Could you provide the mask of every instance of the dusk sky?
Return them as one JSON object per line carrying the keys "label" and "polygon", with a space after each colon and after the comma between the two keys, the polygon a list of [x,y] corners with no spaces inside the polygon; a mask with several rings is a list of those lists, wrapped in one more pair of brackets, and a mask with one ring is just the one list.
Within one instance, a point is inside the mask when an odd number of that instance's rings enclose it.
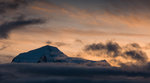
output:
{"label": "dusk sky", "polygon": [[150,83],[150,0],[0,0],[0,83]]}
{"label": "dusk sky", "polygon": [[[112,61],[111,57],[101,56],[95,56],[95,52],[89,53],[85,52],[86,45],[96,44],[100,43],[107,44],[107,42],[113,42],[119,44],[120,47],[122,47],[123,51],[126,50],[125,47],[133,43],[140,46],[140,48],[135,48],[136,50],[144,52],[147,57],[150,57],[150,1],[148,0],[0,0],[0,56],[0,60],[5,59],[5,61],[0,63],[10,62],[8,58],[14,57],[20,53],[28,51],[48,44],[57,47],[63,52],[69,56],[86,58],[92,60],[101,60],[106,59],[112,65],[117,64]],[[124,62],[126,60],[120,59]],[[133,60],[131,59],[129,62]],[[103,54],[106,55],[108,54]]]}

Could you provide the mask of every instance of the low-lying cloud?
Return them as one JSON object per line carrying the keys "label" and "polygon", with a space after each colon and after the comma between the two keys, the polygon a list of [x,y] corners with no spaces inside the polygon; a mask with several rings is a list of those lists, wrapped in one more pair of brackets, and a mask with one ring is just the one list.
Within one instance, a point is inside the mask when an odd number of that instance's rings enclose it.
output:
{"label": "low-lying cloud", "polygon": [[144,66],[145,68],[146,69],[142,70],[139,68],[134,71],[129,69],[129,66],[127,70],[121,69],[123,68],[111,67],[94,67],[82,66],[74,65],[74,66],[67,64],[1,64],[0,67],[0,78],[1,83],[23,83],[50,83],[48,82],[57,83],[75,83],[77,82],[95,83],[103,82],[108,83],[146,83],[146,81],[148,81],[150,76],[150,72],[148,71],[146,66]]}

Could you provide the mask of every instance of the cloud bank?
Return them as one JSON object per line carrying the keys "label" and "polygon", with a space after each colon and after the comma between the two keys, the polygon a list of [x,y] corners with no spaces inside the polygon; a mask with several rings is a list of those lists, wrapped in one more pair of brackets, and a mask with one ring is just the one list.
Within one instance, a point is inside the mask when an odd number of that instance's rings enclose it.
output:
{"label": "cloud bank", "polygon": [[145,65],[144,68],[146,69],[142,70],[140,69],[143,69],[139,67],[139,68],[132,70],[131,71],[129,66],[127,69],[128,70],[121,69],[123,68],[111,67],[106,68],[104,67],[94,67],[82,66],[74,65],[74,66],[67,64],[1,64],[0,67],[0,78],[1,83],[23,83],[47,83],[51,82],[56,83],[74,83],[78,82],[95,83],[103,82],[108,83],[147,83],[145,82],[149,81],[150,73],[148,70],[148,69]]}
{"label": "cloud bank", "polygon": [[[100,57],[110,58],[115,60],[118,61],[118,64],[123,63],[121,62],[126,61],[131,60],[128,62],[133,63],[134,63],[135,60],[136,64],[143,64],[148,62],[148,57],[146,53],[144,52],[139,44],[135,43],[128,44],[124,46],[120,46],[117,42],[110,41],[108,42],[104,43],[106,44],[99,42],[101,43],[95,43],[87,45],[86,45],[84,49],[85,53],[89,53],[87,54]],[[121,61],[120,58],[121,58],[125,59]]]}

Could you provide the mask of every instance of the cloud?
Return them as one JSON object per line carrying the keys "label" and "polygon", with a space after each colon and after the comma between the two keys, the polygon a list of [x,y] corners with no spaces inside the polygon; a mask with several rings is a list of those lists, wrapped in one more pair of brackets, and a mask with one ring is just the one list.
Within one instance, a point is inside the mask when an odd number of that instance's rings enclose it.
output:
{"label": "cloud", "polygon": [[64,46],[69,44],[63,42],[59,42],[47,41],[46,44],[51,45],[55,45],[59,47]]}
{"label": "cloud", "polygon": [[132,43],[127,45],[126,44],[126,48],[133,48],[131,49],[136,48],[138,49],[143,48],[137,43]]}
{"label": "cloud", "polygon": [[5,39],[8,38],[9,33],[13,30],[20,29],[24,28],[24,26],[35,24],[43,23],[44,21],[40,19],[36,19],[22,20],[18,19],[18,20],[4,23],[1,25],[0,26],[0,37],[1,39]]}
{"label": "cloud", "polygon": [[[111,58],[113,61],[113,59],[117,60],[116,58],[120,57],[124,59],[126,60],[124,61],[127,61],[131,59],[130,63],[131,62],[132,63],[133,61],[131,60],[135,60],[137,62],[136,64],[140,62],[141,63],[147,63],[148,59],[147,54],[143,51],[141,49],[139,44],[135,43],[128,44],[124,47],[120,46],[118,43],[112,41],[108,42],[106,44],[102,43],[95,43],[88,45],[86,45],[84,49],[85,53],[90,53],[88,54],[96,53],[92,55],[102,57],[104,57],[105,54],[105,58]],[[120,59],[116,62],[119,62],[120,64]]]}
{"label": "cloud", "polygon": [[[84,7],[82,4],[86,1],[84,0],[78,0],[78,2],[71,0],[71,1],[65,0],[66,2],[68,1],[69,4],[70,2],[73,6],[74,4],[81,8],[89,9],[90,12],[98,10],[103,11],[101,12],[107,11],[112,14],[118,15],[122,14],[126,16],[130,15],[130,14],[135,12],[139,14],[140,13],[144,13],[144,11],[148,13],[149,11],[149,5],[150,1],[144,0],[140,1],[142,0],[112,0],[114,1],[110,0],[99,0],[101,1],[97,0],[92,0],[94,1],[87,0],[85,4],[84,3]],[[143,12],[140,12],[141,11]]]}
{"label": "cloud", "polygon": [[79,29],[73,28],[75,29],[72,28],[70,29],[63,29],[60,31],[67,33],[71,34],[69,33],[73,34],[87,36],[107,36],[105,35],[112,36],[123,36],[136,37],[145,37],[143,36],[148,37],[150,36],[149,34],[132,33],[127,33],[129,32],[125,33],[113,32],[108,32],[97,30],[91,29],[93,30],[88,29],[84,30],[83,29]]}
{"label": "cloud", "polygon": [[110,42],[106,43],[106,45],[101,43],[95,44],[96,43],[89,45],[85,46],[85,51],[90,51],[88,50],[97,51],[106,50],[106,54],[107,53],[109,57],[115,57],[120,56],[120,52],[121,48],[118,43],[114,42]]}
{"label": "cloud", "polygon": [[[146,81],[149,81],[150,76],[150,72],[148,71],[147,70],[146,65],[144,71],[136,69],[134,71],[129,69],[125,70],[121,68],[113,67],[94,67],[82,66],[74,65],[74,66],[67,64],[1,64],[0,67],[0,75],[1,83],[23,83],[48,83],[50,82],[55,83],[53,82],[70,83],[82,82],[91,83],[97,83],[101,82],[110,83],[146,83]],[[136,71],[137,70],[139,71]]]}
{"label": "cloud", "polygon": [[[80,8],[78,8],[78,4],[76,4],[76,3],[70,7],[67,5],[66,4],[65,8],[61,2],[61,0],[59,4],[54,4],[50,3],[51,0],[46,0],[46,1],[49,1],[45,3],[41,3],[40,6],[38,5],[31,5],[31,9],[34,9],[38,11],[35,11],[40,13],[42,12],[38,10],[40,10],[48,12],[51,12],[47,14],[50,15],[55,14],[54,17],[58,17],[57,15],[61,14],[61,15],[65,16],[63,15],[69,16],[69,19],[73,19],[80,20],[80,21],[77,21],[81,23],[81,21],[84,22],[84,24],[88,25],[89,24],[97,25],[96,24],[100,25],[102,24],[106,25],[109,25],[109,23],[109,22],[106,21],[117,22],[116,26],[117,25],[120,23],[117,21],[111,21],[111,19],[109,18],[116,18],[120,21],[124,19],[124,17],[120,16],[120,12],[113,14],[114,12],[113,11],[121,10],[122,12],[122,8],[126,8],[124,7],[117,7],[118,9],[115,8],[116,4],[120,6],[122,6],[122,4],[130,5],[133,5],[127,2],[130,2],[134,4],[138,5],[138,2],[130,1],[119,1],[115,0],[116,3],[110,0],[106,0],[96,1],[98,0],[92,1],[87,1],[87,3]],[[66,32],[76,34],[77,32],[77,35],[88,35],[93,36],[102,35],[102,36],[106,35],[121,36],[150,36],[149,34],[136,33],[128,32],[121,33],[117,32],[106,32],[94,30],[93,31],[89,30],[83,31],[85,30],[73,30],[67,29],[67,30],[63,32]],[[96,4],[94,3],[99,3],[99,5],[97,6],[91,6],[91,9],[87,7],[87,4]],[[67,3],[71,5],[74,1],[70,0],[72,1],[64,1],[62,2]],[[101,12],[99,15],[99,11],[95,11],[96,8],[101,11],[105,11],[101,14]],[[83,1],[85,0],[81,0],[79,5],[80,5],[85,2]],[[56,2],[52,0],[53,3],[54,2],[56,3],[60,1],[56,1]],[[90,10],[93,9],[92,13],[88,10]],[[29,2],[31,2],[27,0],[25,0],[23,1]],[[38,1],[40,2],[44,2],[45,0],[44,1]],[[142,2],[142,4],[146,4],[144,3]],[[137,23],[135,24],[139,24],[141,23]],[[106,20],[107,19],[108,16],[108,20]],[[110,24],[110,25],[111,27],[112,25]],[[117,28],[118,27],[114,26],[115,27]],[[83,6],[83,11],[82,9]],[[105,15],[102,14],[104,13]],[[119,16],[114,16],[117,15]],[[49,3],[49,7],[48,5]],[[128,10],[127,8],[126,10]],[[113,13],[111,13],[112,11]],[[44,13],[43,15],[45,15]],[[131,23],[130,21],[129,23]],[[60,27],[62,27],[61,25]],[[41,5],[42,4],[42,7]],[[103,5],[104,4],[106,5]],[[130,8],[129,9],[130,11]]]}
{"label": "cloud", "polygon": [[89,45],[85,46],[85,50],[87,51],[91,50],[95,51],[93,50],[102,50],[106,48],[105,45],[101,44],[103,43],[94,44],[96,43]]}
{"label": "cloud", "polygon": [[113,56],[113,57],[117,57],[120,53],[120,51],[121,47],[119,46],[120,45],[114,42],[108,42],[106,45],[107,48],[106,48],[109,55],[112,51],[114,53]]}
{"label": "cloud", "polygon": [[[31,1],[27,0],[1,0],[0,3],[0,12],[1,16],[0,17],[2,20],[0,23],[0,39],[7,39],[9,37],[9,33],[14,30],[21,29],[25,28],[23,27],[28,25],[37,24],[44,23],[44,19],[40,17],[38,18],[39,17],[34,17],[28,13],[29,12],[31,12],[29,11],[23,11],[21,10],[26,10],[27,7],[31,5],[31,3],[38,1],[40,0],[29,0]],[[23,12],[27,12],[26,14]]]}
{"label": "cloud", "polygon": [[75,42],[83,44],[83,41],[79,39],[75,39]]}
{"label": "cloud", "polygon": [[12,3],[0,2],[0,14],[5,13],[7,9],[16,9],[18,6],[18,4],[14,3]]}
{"label": "cloud", "polygon": [[[140,1],[142,0],[135,0],[137,1],[133,0],[127,0],[123,1],[117,0],[111,1],[113,0],[107,0],[105,1],[103,0],[106,5],[103,7],[107,7],[106,6],[108,7],[103,9],[107,9],[113,14],[117,14],[117,10],[118,12],[118,14],[123,14],[128,16],[129,15],[132,13],[136,13],[134,12],[139,13],[141,13],[139,12],[143,13],[145,12],[144,11],[149,13],[149,11],[146,11],[149,9],[149,5],[150,1],[144,0]],[[142,10],[143,12],[141,12]]]}
{"label": "cloud", "polygon": [[53,42],[49,41],[46,41],[46,44],[51,44]]}
{"label": "cloud", "polygon": [[[97,1],[99,0],[92,0],[94,1],[87,0],[85,4],[85,0],[80,0],[76,1],[70,0],[71,1],[65,0],[64,2],[60,1],[60,2],[69,4],[69,6],[67,5],[64,6],[66,7],[59,11],[61,11],[66,14],[70,17],[77,20],[82,24],[85,24],[86,26],[93,25],[99,27],[124,27],[141,28],[148,28],[150,20],[149,19],[149,12],[150,14],[149,8],[150,2],[146,0],[126,0],[103,0]],[[43,10],[48,11],[47,9],[43,9]],[[144,24],[144,27],[143,26]]]}
{"label": "cloud", "polygon": [[62,42],[54,42],[54,45],[56,45],[60,47],[61,46],[63,46],[68,45],[66,43]]}
{"label": "cloud", "polygon": [[[11,10],[15,10],[21,6],[23,5],[26,6],[27,5],[29,1],[27,0],[1,0],[0,3],[0,14],[4,14]],[[32,2],[31,0],[30,2]]]}
{"label": "cloud", "polygon": [[147,62],[148,58],[145,52],[136,50],[129,50],[131,51],[126,51],[125,54],[126,55],[129,57],[131,57],[133,59],[143,62]]}

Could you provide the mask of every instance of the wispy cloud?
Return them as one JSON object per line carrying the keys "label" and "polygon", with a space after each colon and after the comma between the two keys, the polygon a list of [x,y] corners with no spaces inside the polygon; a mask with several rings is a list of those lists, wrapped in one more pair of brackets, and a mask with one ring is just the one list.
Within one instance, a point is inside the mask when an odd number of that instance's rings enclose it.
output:
{"label": "wispy cloud", "polygon": [[145,34],[131,33],[121,33],[117,32],[119,33],[115,32],[107,32],[95,30],[90,30],[86,29],[88,30],[76,29],[63,29],[62,31],[67,33],[80,35],[93,36],[104,36],[108,35],[111,36],[109,35],[120,36],[133,36],[137,37],[141,36],[145,36],[149,37],[150,35],[149,34]]}

